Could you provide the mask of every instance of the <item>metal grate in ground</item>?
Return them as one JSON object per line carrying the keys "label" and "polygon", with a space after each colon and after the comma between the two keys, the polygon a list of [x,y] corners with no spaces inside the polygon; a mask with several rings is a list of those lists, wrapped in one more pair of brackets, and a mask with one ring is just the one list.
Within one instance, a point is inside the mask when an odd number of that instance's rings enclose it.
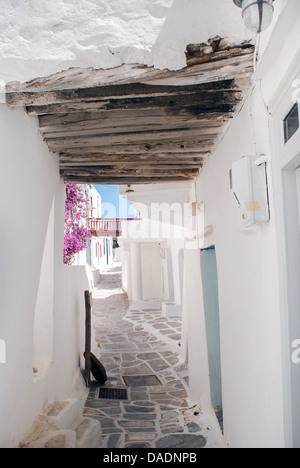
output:
{"label": "metal grate in ground", "polygon": [[99,390],[98,398],[101,399],[120,400],[128,400],[128,394],[127,389],[111,388],[107,387],[101,387]]}
{"label": "metal grate in ground", "polygon": [[161,385],[161,383],[156,375],[137,375],[133,376],[123,376],[123,379],[126,385],[130,387],[150,387],[154,386]]}

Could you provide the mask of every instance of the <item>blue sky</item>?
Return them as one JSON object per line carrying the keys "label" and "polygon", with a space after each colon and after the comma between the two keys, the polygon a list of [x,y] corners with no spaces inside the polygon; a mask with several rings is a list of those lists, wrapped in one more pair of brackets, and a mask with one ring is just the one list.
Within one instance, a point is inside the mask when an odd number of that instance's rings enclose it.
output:
{"label": "blue sky", "polygon": [[119,186],[115,185],[94,185],[94,186],[102,198],[102,216],[109,218],[131,218],[135,216],[131,207],[119,194]]}

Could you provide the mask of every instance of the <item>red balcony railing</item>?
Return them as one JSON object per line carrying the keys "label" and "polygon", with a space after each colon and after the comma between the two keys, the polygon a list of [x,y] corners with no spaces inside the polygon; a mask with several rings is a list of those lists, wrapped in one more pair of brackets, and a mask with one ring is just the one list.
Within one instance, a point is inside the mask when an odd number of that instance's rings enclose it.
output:
{"label": "red balcony railing", "polygon": [[89,230],[91,231],[92,236],[107,237],[122,237],[122,222],[127,221],[132,221],[135,219],[118,218],[114,219],[108,218],[101,218],[95,219],[89,218],[88,221]]}

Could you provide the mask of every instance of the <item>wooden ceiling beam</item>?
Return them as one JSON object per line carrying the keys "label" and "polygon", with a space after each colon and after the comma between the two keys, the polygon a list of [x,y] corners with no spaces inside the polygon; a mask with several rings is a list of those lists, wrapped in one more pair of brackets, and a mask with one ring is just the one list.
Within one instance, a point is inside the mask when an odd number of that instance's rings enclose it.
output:
{"label": "wooden ceiling beam", "polygon": [[54,152],[60,153],[62,152],[68,154],[79,155],[85,152],[93,153],[97,153],[101,152],[111,154],[121,154],[140,153],[144,154],[148,151],[152,153],[161,153],[166,151],[183,153],[193,151],[198,152],[211,150],[215,140],[216,134],[211,135],[205,135],[202,139],[200,136],[197,138],[174,138],[171,140],[154,140],[135,142],[135,141],[124,143],[111,142],[104,144],[104,140],[100,137],[75,139],[59,141],[59,139],[52,140],[48,140],[47,144],[50,150]]}
{"label": "wooden ceiling beam", "polygon": [[[38,93],[65,90],[70,90],[114,85],[131,84],[137,83],[164,86],[185,86],[202,84],[233,79],[243,76],[250,76],[253,72],[253,62],[254,46],[250,45],[246,49],[244,45],[235,46],[208,54],[202,53],[203,59],[201,64],[198,55],[197,59],[199,61],[195,65],[189,66],[178,71],[160,70],[142,65],[136,64],[130,64],[106,70],[89,68],[87,69],[75,68],[60,72],[49,77],[36,79],[22,85],[18,82],[8,83],[6,89],[9,105],[15,105],[20,106],[24,105],[25,93]],[[15,93],[15,98],[11,95]]]}
{"label": "wooden ceiling beam", "polygon": [[196,109],[202,114],[211,112],[224,113],[234,112],[234,105],[242,99],[242,95],[240,91],[217,91],[211,92],[207,91],[202,93],[176,94],[166,96],[138,98],[110,99],[102,100],[86,100],[72,101],[64,103],[58,103],[46,105],[35,105],[26,107],[27,112],[32,115],[55,114],[63,114],[82,111],[88,112],[129,109],[130,110],[145,110],[153,108],[165,108],[166,112],[171,109],[173,115],[182,107]]}
{"label": "wooden ceiling beam", "polygon": [[[137,168],[137,162],[119,161],[113,159],[110,161],[99,161],[95,162],[83,161],[79,163],[73,162],[69,162],[59,161],[59,165],[61,169],[66,169],[71,168],[78,169],[83,168],[108,167],[115,167],[117,166],[121,168]],[[143,161],[139,161],[139,167],[146,167],[148,168],[153,167],[165,169],[179,168],[183,166],[183,165],[187,168],[198,168],[203,166],[205,159],[203,158],[195,161],[191,160],[169,160],[163,161],[157,160]]]}
{"label": "wooden ceiling beam", "polygon": [[197,139],[198,140],[161,142],[141,143],[132,144],[124,146],[124,145],[103,146],[77,147],[67,148],[63,149],[58,147],[53,149],[49,147],[53,152],[76,157],[85,154],[91,155],[100,153],[112,155],[127,155],[138,154],[143,155],[150,154],[175,153],[184,155],[186,153],[193,153],[196,155],[204,152],[206,153],[211,151],[214,141],[203,140]]}
{"label": "wooden ceiling beam", "polygon": [[48,114],[39,116],[39,126],[42,131],[59,130],[66,128],[80,128],[87,123],[90,125],[98,125],[102,128],[116,128],[121,127],[127,124],[141,125],[164,124],[196,123],[199,121],[202,124],[217,122],[222,123],[232,116],[225,115],[223,112],[213,112],[206,114],[193,115],[186,107],[179,107],[177,114],[171,112],[166,108],[155,108],[136,110],[124,109],[105,111],[81,112],[66,114]]}
{"label": "wooden ceiling beam", "polygon": [[165,98],[169,96],[177,96],[197,93],[202,94],[208,92],[226,91],[229,92],[238,90],[234,83],[234,80],[224,80],[219,82],[182,86],[156,85],[137,83],[132,83],[120,85],[97,86],[93,87],[85,87],[77,89],[68,89],[49,91],[48,90],[42,91],[7,92],[6,97],[7,103],[10,107],[19,106],[41,106],[62,103],[88,101],[99,101],[133,99],[145,99],[148,97]]}
{"label": "wooden ceiling beam", "polygon": [[209,139],[214,138],[221,132],[222,128],[221,126],[205,127],[199,127],[191,126],[189,127],[185,127],[158,129],[149,129],[145,128],[144,131],[135,131],[134,127],[128,127],[127,132],[103,133],[96,130],[88,130],[80,132],[63,132],[63,134],[51,133],[47,133],[43,135],[48,144],[56,143],[60,148],[76,145],[88,146],[95,145],[104,146],[118,144],[130,145],[131,143],[160,141],[171,140],[180,140],[192,138]]}
{"label": "wooden ceiling beam", "polygon": [[60,173],[63,177],[68,176],[76,176],[83,177],[87,176],[100,177],[104,177],[111,176],[111,178],[115,176],[119,178],[128,177],[152,177],[156,176],[169,178],[170,177],[178,176],[182,177],[191,178],[196,177],[199,173],[199,168],[186,168],[184,165],[177,169],[172,169],[172,172],[168,169],[156,168],[156,165],[149,168],[144,166],[137,168],[122,168],[115,166],[102,168],[98,167],[78,168],[61,168]]}
{"label": "wooden ceiling beam", "polygon": [[61,178],[67,183],[80,183],[116,184],[120,185],[191,181],[195,179],[213,149],[225,122],[232,118],[243,97],[243,90],[248,88],[253,69],[254,46],[250,44],[241,44],[234,47],[229,46],[217,36],[205,44],[191,44],[187,49],[187,67],[177,71],[159,70],[141,65],[123,65],[110,70],[80,69],[70,69],[45,78],[40,78],[24,84],[10,82],[6,88],[6,101],[10,107],[25,106],[28,113],[39,117],[40,131],[50,150],[58,154]]}
{"label": "wooden ceiling beam", "polygon": [[132,163],[153,161],[152,162],[176,161],[180,160],[197,162],[198,160],[202,160],[209,157],[210,153],[209,151],[203,152],[199,151],[182,153],[183,152],[148,153],[126,154],[122,153],[118,154],[102,153],[88,153],[84,151],[77,155],[72,154],[60,153],[59,156],[60,161],[65,163],[76,164],[84,162],[94,164],[98,162],[105,164],[111,161],[120,162],[127,162]]}
{"label": "wooden ceiling beam", "polygon": [[181,182],[193,181],[194,177],[190,179],[185,178],[187,177],[176,176],[164,177],[166,176],[158,177],[160,176],[152,177],[136,177],[120,178],[116,176],[114,177],[105,177],[93,176],[88,176],[81,177],[77,176],[61,176],[65,183],[84,184],[89,184],[112,185],[121,185],[125,186],[129,185],[148,184],[153,184]]}
{"label": "wooden ceiling beam", "polygon": [[72,136],[82,136],[90,134],[103,134],[107,135],[112,134],[119,134],[132,133],[133,128],[139,133],[149,131],[161,131],[174,130],[182,128],[187,130],[191,128],[199,128],[199,130],[212,130],[213,128],[220,129],[225,121],[213,120],[200,120],[184,122],[180,120],[176,121],[176,118],[165,118],[152,123],[143,118],[143,122],[130,120],[122,124],[121,126],[119,122],[111,122],[103,124],[96,120],[90,121],[84,121],[80,123],[65,125],[56,125],[40,128],[41,133],[45,139]]}

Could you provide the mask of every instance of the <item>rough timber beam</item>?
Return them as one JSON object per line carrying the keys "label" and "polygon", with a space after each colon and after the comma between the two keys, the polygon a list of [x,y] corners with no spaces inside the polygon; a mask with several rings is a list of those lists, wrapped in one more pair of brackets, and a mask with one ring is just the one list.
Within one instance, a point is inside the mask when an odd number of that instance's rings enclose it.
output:
{"label": "rough timber beam", "polygon": [[[76,68],[58,73],[50,77],[37,79],[23,85],[17,82],[8,83],[6,90],[8,106],[28,106],[28,100],[32,104],[35,99],[41,100],[43,95],[47,102],[47,95],[53,91],[57,96],[61,96],[59,92],[68,90],[71,95],[74,90],[105,87],[116,85],[127,85],[136,83],[160,86],[189,86],[228,80],[251,75],[253,71],[253,61],[254,45],[242,45],[234,48],[230,48],[208,54],[203,53],[201,64],[199,57],[196,64],[175,72],[167,70],[158,70],[154,68],[135,64],[122,66],[107,70],[83,69]],[[52,101],[55,96],[51,95]]]}
{"label": "rough timber beam", "polygon": [[123,144],[116,144],[104,146],[100,145],[98,140],[91,141],[86,140],[83,146],[83,141],[75,142],[68,142],[64,144],[60,144],[56,141],[47,142],[49,149],[53,152],[77,156],[87,152],[97,154],[101,152],[108,154],[117,154],[121,155],[138,154],[144,154],[148,152],[154,154],[159,154],[163,152],[170,152],[182,154],[194,152],[196,155],[197,153],[210,151],[214,143],[214,139],[212,135],[209,139],[196,138],[188,140],[182,139],[170,141],[161,141],[143,142]]}
{"label": "rough timber beam", "polygon": [[19,101],[24,106],[41,106],[66,103],[71,103],[91,101],[99,101],[104,102],[112,100],[118,101],[123,105],[124,99],[128,100],[133,99],[147,102],[147,98],[152,97],[161,100],[174,99],[174,97],[193,95],[198,94],[199,98],[206,97],[206,93],[230,91],[234,91],[233,80],[221,81],[207,84],[183,86],[156,85],[136,83],[121,85],[98,86],[89,88],[71,89],[51,91],[35,92],[26,91],[21,93],[7,92],[7,101],[10,106],[19,105]]}
{"label": "rough timber beam", "polygon": [[84,111],[87,112],[99,111],[120,110],[126,109],[131,110],[144,110],[162,108],[174,115],[180,112],[181,108],[190,109],[190,113],[205,115],[211,113],[228,113],[233,112],[235,103],[241,99],[241,91],[231,92],[209,92],[201,94],[197,93],[182,95],[172,95],[160,97],[133,98],[102,100],[75,101],[45,105],[34,105],[25,107],[29,115],[65,114]]}
{"label": "rough timber beam", "polygon": [[147,177],[153,177],[155,176],[167,178],[174,177],[181,177],[191,179],[197,176],[199,172],[198,168],[191,169],[187,169],[183,167],[178,169],[172,169],[172,172],[168,169],[156,168],[155,166],[151,168],[142,167],[142,168],[121,168],[113,166],[114,167],[107,167],[105,168],[97,167],[65,169],[61,169],[60,172],[63,177],[75,176],[80,177],[86,177],[90,176],[97,177],[108,177],[112,178],[115,177],[120,178],[137,177],[139,178],[144,176]]}
{"label": "rough timber beam", "polygon": [[105,111],[98,111],[90,112],[86,111],[74,113],[39,115],[39,127],[42,132],[53,131],[61,131],[65,128],[74,130],[83,128],[87,125],[90,127],[116,129],[114,128],[142,125],[148,126],[159,125],[179,126],[181,124],[194,124],[198,122],[211,125],[215,122],[221,124],[231,117],[221,112],[214,112],[207,114],[193,114],[188,107],[181,107],[176,113],[168,109],[157,107],[157,108],[130,110],[124,109]]}
{"label": "rough timber beam", "polygon": [[40,132],[49,149],[58,155],[61,177],[65,182],[76,183],[120,184],[121,185],[187,181],[195,179],[211,153],[224,125],[235,113],[243,98],[243,91],[248,88],[253,70],[254,46],[246,42],[233,47],[216,37],[203,44],[191,44],[186,48],[187,66],[180,71],[159,70],[141,65],[125,65],[109,70],[102,70],[73,68],[45,78],[40,78],[24,84],[10,82],[7,86],[6,101],[10,107],[24,106],[29,114],[38,116]]}
{"label": "rough timber beam", "polygon": [[168,183],[181,182],[186,182],[190,180],[194,180],[194,178],[189,179],[185,177],[179,176],[172,176],[168,177],[160,176],[148,177],[144,176],[136,177],[118,178],[115,174],[112,178],[108,176],[102,177],[90,175],[88,177],[86,176],[82,177],[78,176],[68,176],[62,177],[65,183],[84,184],[89,183],[89,184],[112,185],[123,185],[152,184]]}
{"label": "rough timber beam", "polygon": [[205,153],[197,153],[199,154],[191,153],[192,154],[187,153],[183,155],[178,153],[158,154],[149,154],[151,155],[139,154],[126,155],[100,154],[92,155],[84,153],[78,156],[70,156],[62,153],[59,155],[60,167],[101,166],[119,165],[121,167],[142,167],[151,165],[156,167],[168,165],[169,166],[184,165],[185,167],[196,166],[202,166],[209,156],[209,152]]}

